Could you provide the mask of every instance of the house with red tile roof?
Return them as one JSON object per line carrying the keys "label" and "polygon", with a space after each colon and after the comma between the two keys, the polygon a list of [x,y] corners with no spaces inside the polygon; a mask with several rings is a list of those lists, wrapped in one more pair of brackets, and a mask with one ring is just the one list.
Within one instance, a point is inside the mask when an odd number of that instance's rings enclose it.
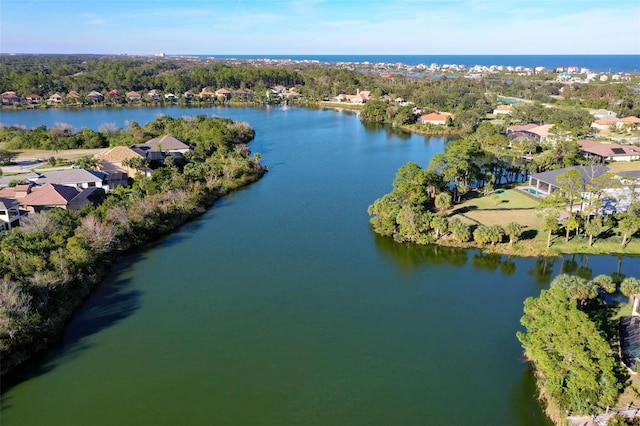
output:
{"label": "house with red tile roof", "polygon": [[32,104],[37,104],[42,101],[43,97],[38,94],[32,93],[33,94],[29,94],[26,98],[27,101]]}
{"label": "house with red tile roof", "polygon": [[49,102],[47,103],[61,103],[63,99],[62,95],[61,94],[56,92],[55,94],[50,95],[47,101]]}
{"label": "house with red tile roof", "polygon": [[499,105],[493,110],[493,114],[496,115],[508,115],[512,113],[513,111],[513,106],[511,105]]}
{"label": "house with red tile roof", "polygon": [[554,125],[554,124],[539,125],[534,123],[530,123],[526,125],[519,125],[509,126],[506,130],[507,136],[511,139],[519,140],[526,139],[530,139],[534,140],[539,144],[550,140],[550,132]]}
{"label": "house with red tile roof", "polygon": [[104,100],[104,96],[101,93],[94,90],[95,91],[91,91],[86,97],[88,100],[94,103],[98,103],[103,101]]}
{"label": "house with red tile roof", "polygon": [[231,91],[228,90],[224,88],[222,88],[215,91],[215,93],[216,97],[225,98],[223,99],[227,100],[231,99],[231,95],[232,95]]}
{"label": "house with red tile roof", "polygon": [[142,97],[141,94],[135,91],[130,91],[126,93],[127,100],[128,99],[132,101],[137,101],[141,100]]}
{"label": "house with red tile roof", "polygon": [[215,92],[214,92],[208,88],[203,88],[199,94],[199,97],[202,98],[210,98],[215,97]]}
{"label": "house with red tile roof", "polygon": [[111,188],[121,185],[126,185],[128,176],[134,177],[137,173],[143,173],[150,177],[152,171],[147,168],[140,170],[126,166],[123,161],[135,158],[146,159],[145,153],[140,150],[125,146],[118,146],[94,155],[98,163],[98,168],[109,176],[108,180]]}
{"label": "house with red tile roof", "polygon": [[10,105],[19,104],[22,100],[20,96],[19,97],[15,91],[7,91],[0,94],[0,96],[2,105]]}
{"label": "house with red tile roof", "polygon": [[445,125],[449,119],[453,120],[455,116],[453,114],[445,112],[431,112],[433,113],[424,114],[418,118],[418,123],[423,124]]}
{"label": "house with red tile roof", "polygon": [[624,126],[629,126],[636,129],[640,127],[640,118],[633,116],[627,116],[629,117],[617,118],[608,118],[596,120],[591,124],[591,127],[601,130],[605,130],[618,129]]}
{"label": "house with red tile roof", "polygon": [[71,201],[83,191],[78,188],[62,185],[48,183],[40,187],[32,187],[29,193],[23,198],[19,200],[19,204],[30,212],[37,213],[54,208],[60,208],[67,209]]}
{"label": "house with red tile roof", "polygon": [[592,140],[578,140],[577,143],[579,144],[584,155],[590,158],[595,158],[602,162],[607,161],[629,161],[640,160],[640,147],[631,145],[623,145],[616,143],[601,142]]}

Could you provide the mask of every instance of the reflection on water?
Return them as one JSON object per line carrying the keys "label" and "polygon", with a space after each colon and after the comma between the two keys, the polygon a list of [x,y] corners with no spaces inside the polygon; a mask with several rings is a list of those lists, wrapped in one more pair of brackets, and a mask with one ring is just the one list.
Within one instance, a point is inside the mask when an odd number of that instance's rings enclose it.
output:
{"label": "reflection on water", "polygon": [[372,232],[374,235],[374,241],[379,251],[388,258],[394,261],[401,270],[409,271],[419,266],[427,264],[433,265],[448,264],[456,266],[464,266],[468,260],[468,250],[461,249],[436,245],[421,245],[405,243],[403,244],[395,242],[392,238],[381,236]]}

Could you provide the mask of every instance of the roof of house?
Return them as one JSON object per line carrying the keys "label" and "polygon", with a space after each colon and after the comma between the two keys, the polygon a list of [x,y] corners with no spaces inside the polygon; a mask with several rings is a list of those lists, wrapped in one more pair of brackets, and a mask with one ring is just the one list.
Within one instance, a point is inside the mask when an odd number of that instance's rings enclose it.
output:
{"label": "roof of house", "polygon": [[74,184],[88,182],[100,183],[108,176],[104,173],[97,171],[81,169],[70,169],[68,170],[60,170],[47,172],[45,175],[35,180],[35,183],[42,185],[47,183],[64,184]]}
{"label": "roof of house", "polygon": [[599,119],[594,121],[593,124],[602,125],[615,125],[619,120],[615,118],[609,118],[605,119]]}
{"label": "roof of house", "polygon": [[90,203],[95,205],[99,203],[104,199],[105,195],[105,190],[102,188],[91,187],[86,189],[85,189],[76,195],[70,202],[70,207],[73,209],[79,209],[85,204]]}
{"label": "roof of house", "polygon": [[49,183],[48,183],[40,187],[34,187],[30,193],[20,201],[20,204],[27,206],[67,206],[70,200],[71,200],[81,192],[81,190],[75,187]]}
{"label": "roof of house", "polygon": [[607,143],[590,140],[578,140],[577,142],[581,147],[582,151],[602,157],[612,157],[635,156],[640,156],[640,147],[628,145],[623,145],[615,143]]}
{"label": "roof of house", "polygon": [[165,135],[160,137],[154,138],[146,142],[142,145],[149,147],[154,150],[181,150],[190,149],[190,146],[171,135]]}
{"label": "roof of house", "polygon": [[96,155],[96,159],[100,161],[119,162],[129,159],[133,158],[140,157],[144,158],[145,156],[139,152],[129,147],[125,146],[117,146],[101,153]]}
{"label": "roof of house", "polygon": [[530,177],[550,184],[556,187],[560,187],[560,185],[557,181],[557,177],[570,170],[575,169],[579,171],[582,176],[582,180],[585,185],[590,183],[595,178],[600,176],[609,170],[608,167],[601,165],[595,165],[591,166],[574,166],[530,175]]}
{"label": "roof of house", "polygon": [[616,175],[622,177],[627,177],[640,179],[640,171],[636,170],[632,171],[617,172]]}
{"label": "roof of house", "polygon": [[617,120],[620,122],[636,124],[640,124],[640,118],[633,116],[629,116]]}
{"label": "roof of house", "polygon": [[444,112],[434,112],[420,116],[420,120],[425,121],[445,121],[449,117],[453,118],[453,114],[448,113]]}
{"label": "roof of house", "polygon": [[5,210],[7,210],[18,207],[18,203],[15,199],[7,198],[0,197],[0,209]]}
{"label": "roof of house", "polygon": [[528,131],[535,128],[539,126],[538,124],[532,123],[528,123],[530,124],[522,125],[515,125],[507,127],[507,132],[515,132]]}
{"label": "roof of house", "polygon": [[547,125],[538,126],[527,130],[528,132],[533,133],[539,136],[544,137],[548,136],[551,129],[554,125],[555,124],[545,124]]}
{"label": "roof of house", "polygon": [[28,194],[31,190],[31,185],[25,184],[21,185],[17,185],[13,187],[7,187],[0,189],[0,197],[8,198],[13,199],[22,198]]}
{"label": "roof of house", "polygon": [[494,109],[501,111],[511,111],[513,110],[513,106],[511,105],[506,105],[502,104],[504,105],[499,105]]}

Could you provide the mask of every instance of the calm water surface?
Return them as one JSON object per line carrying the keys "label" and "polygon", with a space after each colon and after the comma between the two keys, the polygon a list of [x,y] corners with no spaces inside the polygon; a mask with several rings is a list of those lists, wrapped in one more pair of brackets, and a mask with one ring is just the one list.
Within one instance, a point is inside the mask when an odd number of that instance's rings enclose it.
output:
{"label": "calm water surface", "polygon": [[551,273],[568,270],[588,275],[613,272],[638,273],[638,259],[608,257],[541,259],[516,259],[435,247],[404,246],[376,236],[368,227],[367,205],[388,191],[397,169],[409,160],[426,167],[430,157],[443,149],[444,139],[399,134],[363,126],[356,115],[328,110],[234,109],[183,110],[171,109],[64,112],[38,111],[2,114],[0,121],[30,126],[60,122],[94,128],[108,121],[122,125],[129,118],[144,124],[161,111],[177,117],[202,112],[250,122],[258,133],[251,150],[261,153],[270,171],[261,181],[222,200],[204,216],[138,254],[122,260],[72,320],[60,347],[50,353],[20,382],[2,394],[1,425],[549,425],[537,403],[532,379],[516,339],[524,299],[546,287]]}

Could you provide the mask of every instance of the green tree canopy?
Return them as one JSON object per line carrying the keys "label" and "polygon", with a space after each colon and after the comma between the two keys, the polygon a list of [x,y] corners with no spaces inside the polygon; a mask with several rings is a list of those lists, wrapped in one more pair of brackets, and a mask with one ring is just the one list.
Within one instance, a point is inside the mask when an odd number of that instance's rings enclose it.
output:
{"label": "green tree canopy", "polygon": [[616,363],[612,348],[586,313],[578,310],[576,303],[562,287],[556,285],[548,290],[542,290],[540,297],[528,297],[524,303],[524,315],[520,321],[527,331],[516,334],[524,349],[525,354],[535,367],[542,396],[551,407],[563,412],[567,410],[576,414],[588,415],[601,411],[614,404],[622,386],[616,378]]}

